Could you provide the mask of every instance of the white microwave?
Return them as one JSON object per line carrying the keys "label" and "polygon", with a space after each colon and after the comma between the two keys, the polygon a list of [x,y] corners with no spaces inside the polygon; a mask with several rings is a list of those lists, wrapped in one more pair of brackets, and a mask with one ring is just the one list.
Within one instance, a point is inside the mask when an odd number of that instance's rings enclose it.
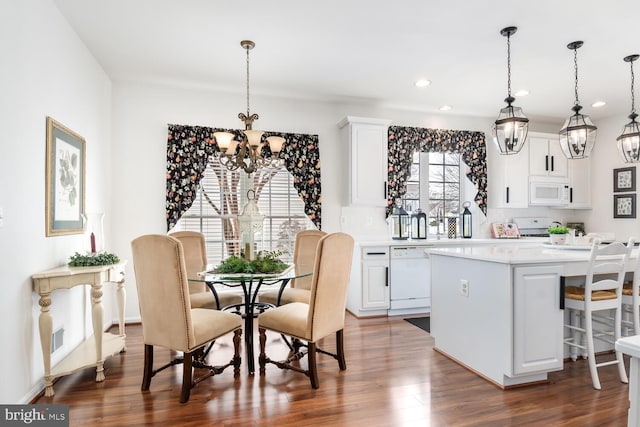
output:
{"label": "white microwave", "polygon": [[565,206],[569,204],[569,196],[570,192],[568,180],[565,178],[539,177],[531,176],[529,179],[530,183],[529,194],[529,205],[536,206]]}

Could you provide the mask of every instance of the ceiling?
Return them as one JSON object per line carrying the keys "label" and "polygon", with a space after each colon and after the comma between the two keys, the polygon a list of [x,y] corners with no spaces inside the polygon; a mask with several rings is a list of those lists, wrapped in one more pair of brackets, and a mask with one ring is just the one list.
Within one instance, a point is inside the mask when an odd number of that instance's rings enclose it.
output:
{"label": "ceiling", "polygon": [[[639,0],[534,0],[329,0],[312,2],[301,0],[244,1],[214,0],[54,0],[59,9],[113,81],[144,81],[245,94],[245,52],[239,42],[247,38],[257,43],[250,55],[251,94],[366,104],[434,113],[444,104],[454,108],[445,114],[496,117],[507,94],[507,40],[499,32],[505,26],[518,26],[518,32],[511,39],[512,94],[525,87],[531,93],[515,101],[530,119],[561,123],[570,114],[574,101],[574,53],[565,46],[570,42],[583,39],[585,45],[578,50],[579,96],[583,111],[594,119],[619,115],[621,131],[631,107],[629,64],[622,61],[625,56],[640,52]],[[416,88],[413,83],[423,77],[433,82],[425,88]],[[608,104],[596,109],[590,105],[601,99]],[[635,66],[640,73],[640,60]]]}

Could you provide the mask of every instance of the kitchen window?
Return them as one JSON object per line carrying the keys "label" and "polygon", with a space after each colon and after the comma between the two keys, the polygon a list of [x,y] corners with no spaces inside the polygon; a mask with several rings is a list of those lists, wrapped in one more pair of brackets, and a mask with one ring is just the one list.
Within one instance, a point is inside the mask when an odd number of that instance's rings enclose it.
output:
{"label": "kitchen window", "polygon": [[250,176],[243,172],[226,170],[214,157],[209,163],[199,186],[197,196],[193,204],[180,219],[172,231],[186,230],[202,232],[205,236],[208,257],[210,263],[215,264],[233,254],[239,255],[240,242],[236,219],[247,201],[247,191],[255,190],[257,202],[261,214],[265,216],[262,233],[256,235],[259,250],[273,251],[277,250],[286,252],[281,259],[291,261],[296,233],[301,230],[315,228],[304,212],[304,204],[293,185],[293,177],[284,167],[279,169],[261,169]]}
{"label": "kitchen window", "polygon": [[413,162],[411,166],[411,175],[407,182],[407,192],[402,199],[403,208],[409,212],[419,208],[428,215],[429,234],[437,234],[438,219],[440,219],[440,233],[445,234],[445,218],[458,218],[460,210],[461,190],[461,155],[454,153],[428,152],[414,152],[413,157]]}

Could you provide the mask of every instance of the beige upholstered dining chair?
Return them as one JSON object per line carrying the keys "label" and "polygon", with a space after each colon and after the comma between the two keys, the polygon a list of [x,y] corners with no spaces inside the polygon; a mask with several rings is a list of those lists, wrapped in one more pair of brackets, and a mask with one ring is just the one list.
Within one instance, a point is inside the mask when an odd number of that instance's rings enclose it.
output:
{"label": "beige upholstered dining chair", "polygon": [[[260,302],[266,302],[276,305],[282,305],[294,302],[309,302],[312,277],[308,276],[291,280],[290,286],[284,289],[278,302],[279,289],[270,289],[260,294]],[[320,239],[328,233],[318,230],[304,230],[297,233],[295,238],[294,249],[293,262],[296,269],[307,267],[313,267],[317,245]]]}
{"label": "beige upholstered dining chair", "polygon": [[[601,389],[597,368],[610,365],[617,365],[621,382],[628,383],[622,353],[616,350],[616,359],[611,361],[596,362],[594,338],[612,345],[621,337],[621,323],[622,317],[621,298],[626,264],[633,247],[633,238],[627,246],[619,242],[615,242],[607,245],[601,245],[600,239],[596,239],[592,245],[584,286],[566,286],[565,291],[565,310],[569,310],[568,321],[565,325],[569,332],[569,336],[564,339],[564,343],[570,347],[570,354],[573,361],[577,359],[577,350],[582,350],[587,357],[593,386],[597,390]],[[606,318],[610,311],[614,312],[613,322],[608,322]]]}
{"label": "beige upholstered dining chair", "polygon": [[[207,258],[205,238],[202,233],[193,231],[180,231],[169,234],[169,236],[176,238],[182,243],[187,271],[188,278],[192,278],[197,277],[197,273],[205,270],[207,266]],[[221,309],[227,306],[241,304],[243,300],[241,295],[228,292],[212,292],[208,286],[203,282],[189,281],[189,289],[192,308],[198,308]]]}
{"label": "beige upholstered dining chair", "polygon": [[[144,235],[133,240],[131,244],[145,349],[143,378],[141,389],[145,391],[149,390],[152,377],[164,369],[179,363],[183,363],[183,379],[180,402],[184,403],[188,401],[192,387],[204,379],[221,372],[230,366],[234,366],[234,374],[238,377],[241,360],[239,351],[242,322],[240,316],[222,311],[191,307],[183,247],[177,239],[164,235]],[[230,332],[234,332],[233,340],[235,351],[231,362],[221,366],[211,366],[206,364],[202,358],[194,357],[208,343]],[[184,353],[179,357],[154,371],[153,363],[154,346],[159,346]],[[207,369],[206,374],[193,379],[193,367]]]}
{"label": "beige upholstered dining chair", "polygon": [[[266,364],[271,363],[283,369],[289,369],[304,373],[310,378],[311,386],[315,389],[319,387],[318,374],[316,364],[316,352],[330,355],[337,359],[341,371],[347,369],[344,351],[344,324],[347,290],[349,281],[354,241],[352,237],[344,233],[334,233],[324,236],[318,243],[314,266],[309,303],[293,302],[267,311],[258,317],[260,344],[259,362],[261,375],[265,373]],[[265,353],[267,329],[307,342],[306,353],[296,351],[283,361],[273,361]],[[317,341],[333,333],[336,333],[336,354],[331,354],[317,347]],[[306,354],[308,358],[308,369],[304,370],[291,362],[299,359]]]}

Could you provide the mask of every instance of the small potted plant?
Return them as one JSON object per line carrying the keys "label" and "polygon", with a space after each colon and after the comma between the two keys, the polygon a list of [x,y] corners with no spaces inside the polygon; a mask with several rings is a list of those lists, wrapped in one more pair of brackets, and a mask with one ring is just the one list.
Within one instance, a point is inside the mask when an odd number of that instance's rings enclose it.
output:
{"label": "small potted plant", "polygon": [[569,232],[569,228],[561,225],[552,226],[547,229],[550,237],[550,243],[556,245],[563,245],[566,243]]}

